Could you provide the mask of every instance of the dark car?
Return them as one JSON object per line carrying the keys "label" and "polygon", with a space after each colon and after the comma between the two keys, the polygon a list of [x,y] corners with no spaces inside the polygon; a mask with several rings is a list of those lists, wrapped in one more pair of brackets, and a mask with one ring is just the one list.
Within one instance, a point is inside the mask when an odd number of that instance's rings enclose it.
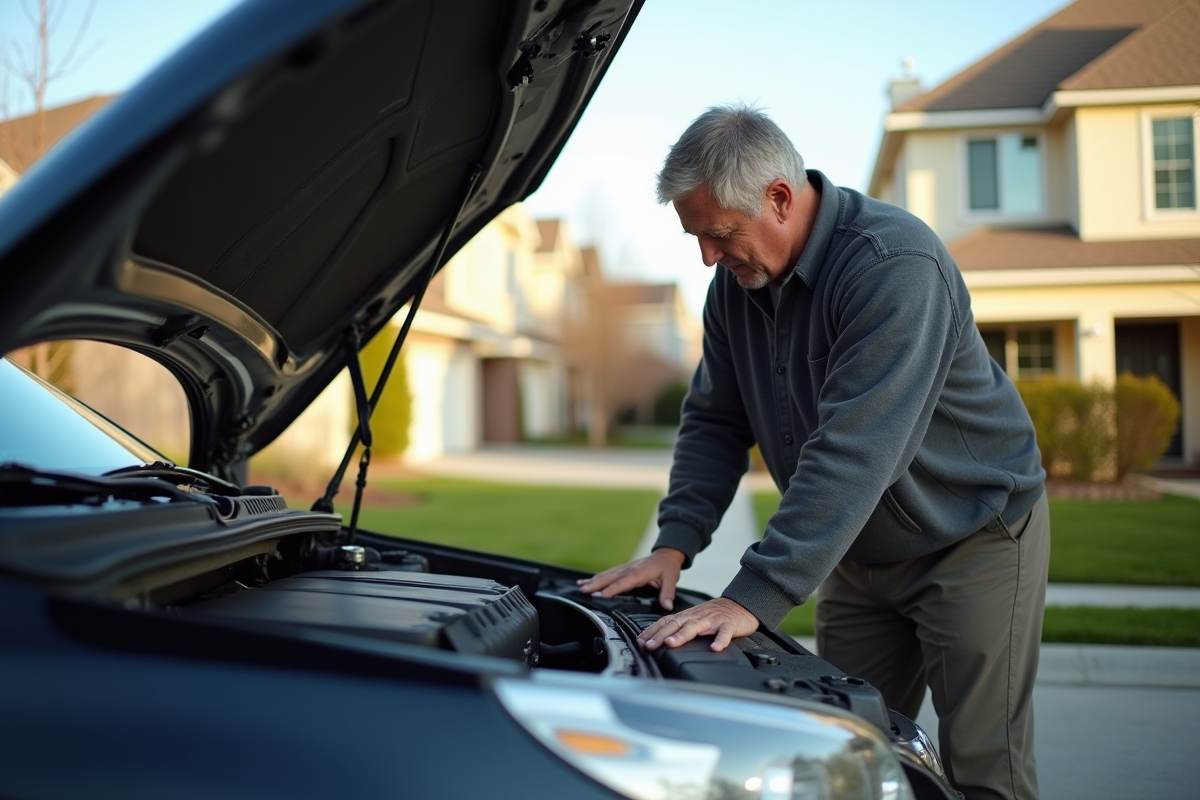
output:
{"label": "dark car", "polygon": [[[241,5],[111,105],[30,172],[0,204],[0,351],[67,339],[89,339],[129,347],[169,369],[191,408],[191,450],[184,468],[10,360],[0,361],[0,796],[8,798],[285,796],[290,797],[800,798],[850,800],[953,797],[927,738],[913,723],[887,710],[875,689],[816,657],[786,635],[764,629],[717,654],[702,641],[648,655],[635,645],[636,634],[665,612],[650,593],[604,600],[577,592],[578,571],[358,530],[356,500],[333,502],[357,442],[313,510],[268,486],[245,485],[245,461],[277,437],[343,368],[353,374],[360,422],[354,439],[369,443],[371,399],[361,378],[357,351],[405,305],[415,308],[436,269],[501,210],[528,195],[543,178],[636,15],[640,0],[557,0],[381,2],[265,0]],[[708,598],[681,590],[683,607]]]}

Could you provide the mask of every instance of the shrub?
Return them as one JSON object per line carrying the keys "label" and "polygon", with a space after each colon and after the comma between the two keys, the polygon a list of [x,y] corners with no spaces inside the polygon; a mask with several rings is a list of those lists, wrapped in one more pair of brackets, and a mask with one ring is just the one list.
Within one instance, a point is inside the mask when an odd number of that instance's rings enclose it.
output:
{"label": "shrub", "polygon": [[1084,481],[1122,480],[1130,471],[1151,468],[1169,445],[1180,415],[1180,404],[1168,388],[1156,377],[1139,378],[1123,373],[1113,387],[1052,378],[1018,383],[1018,389],[1034,424],[1044,467],[1049,476]]}
{"label": "shrub", "polygon": [[1067,477],[1080,482],[1114,477],[1115,471],[1113,459],[1115,436],[1113,392],[1102,385],[1082,385],[1078,381],[1050,378],[1019,383],[1018,388],[1033,421],[1044,467],[1051,477]]}
{"label": "shrub", "polygon": [[683,401],[689,387],[686,381],[677,381],[666,386],[660,391],[654,402],[654,423],[660,425],[679,425],[681,418],[681,409]]}
{"label": "shrub", "polygon": [[[370,424],[373,440],[373,453],[380,458],[399,457],[407,448],[410,422],[412,417],[412,399],[408,384],[405,361],[403,351],[397,359],[382,396],[372,415]],[[396,336],[396,329],[389,325],[385,327],[359,352],[369,395],[373,391]],[[353,413],[352,430],[358,426],[357,413]]]}
{"label": "shrub", "polygon": [[1116,476],[1118,481],[1131,471],[1151,468],[1167,449],[1177,426],[1181,410],[1180,403],[1166,385],[1155,376],[1137,377],[1124,372],[1115,383],[1116,415]]}

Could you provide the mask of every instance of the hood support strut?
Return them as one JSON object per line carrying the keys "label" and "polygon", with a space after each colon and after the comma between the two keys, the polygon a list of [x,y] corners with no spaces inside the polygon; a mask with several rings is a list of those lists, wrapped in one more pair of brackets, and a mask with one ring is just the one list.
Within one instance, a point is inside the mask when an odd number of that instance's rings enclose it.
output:
{"label": "hood support strut", "polygon": [[361,339],[357,325],[351,325],[346,334],[347,362],[354,387],[359,425],[352,435],[347,449],[324,494],[312,506],[313,511],[333,513],[333,498],[337,493],[356,448],[361,440],[364,449],[360,462],[354,503],[348,533],[348,543],[353,545],[363,490],[366,485],[372,439],[369,426],[370,417],[378,403],[409,331],[417,310],[433,277],[442,265],[450,237],[460,218],[482,173],[480,165],[472,165],[461,202],[443,230],[436,249],[411,301],[409,310],[390,351],[375,387],[368,400],[359,355]]}

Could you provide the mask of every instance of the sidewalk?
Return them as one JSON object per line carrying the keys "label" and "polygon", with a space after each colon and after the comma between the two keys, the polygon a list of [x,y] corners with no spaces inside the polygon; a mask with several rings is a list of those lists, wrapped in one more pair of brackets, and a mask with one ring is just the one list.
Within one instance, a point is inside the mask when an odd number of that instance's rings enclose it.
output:
{"label": "sidewalk", "polygon": [[[519,445],[451,455],[413,468],[433,474],[501,481],[666,490],[672,454],[665,450],[614,450]],[[1043,644],[1039,682],[1051,684],[1200,688],[1200,648],[1119,647],[1096,645]],[[751,498],[754,492],[774,489],[769,476],[749,473],[743,480],[710,545],[682,575],[681,585],[717,597],[736,573],[742,552],[761,537]],[[1200,588],[1051,584],[1047,591],[1047,605],[1071,605],[1200,608]],[[1149,480],[1161,491],[1200,497],[1200,480]],[[657,522],[651,518],[635,555],[647,555],[657,536]],[[815,653],[815,643],[810,639],[799,640]]]}

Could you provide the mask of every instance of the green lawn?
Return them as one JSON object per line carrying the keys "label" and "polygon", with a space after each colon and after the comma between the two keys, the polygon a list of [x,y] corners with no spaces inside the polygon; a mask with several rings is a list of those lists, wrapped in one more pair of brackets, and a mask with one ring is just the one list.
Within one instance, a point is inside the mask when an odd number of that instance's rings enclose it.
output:
{"label": "green lawn", "polygon": [[1121,502],[1051,501],[1051,548],[1050,581],[1059,582],[1200,586],[1200,500],[1167,495],[1153,501]]}
{"label": "green lawn", "polygon": [[1085,607],[1048,607],[1044,613],[1042,642],[1189,647],[1200,647],[1200,609],[1168,608],[1107,608]]}
{"label": "green lawn", "polygon": [[[1059,607],[1047,607],[1044,614],[1042,642],[1051,643],[1078,643],[1149,646],[1200,647],[1200,609],[1160,608],[1156,609],[1132,608]],[[811,600],[789,613],[780,628],[793,636],[814,636],[815,601]]]}
{"label": "green lawn", "polygon": [[[1200,585],[1200,501],[1169,495],[1153,501],[1123,502],[1094,502],[1051,499],[1052,550],[1050,568],[1050,581],[1147,585]],[[1042,642],[1200,647],[1200,609],[1163,609],[1072,607],[1047,607],[1044,617]],[[811,601],[790,613],[780,628],[793,635],[812,636],[815,603]],[[761,527],[776,509],[780,495],[768,492],[754,495],[755,510]]]}
{"label": "green lawn", "polygon": [[623,490],[517,485],[446,478],[423,478],[388,482],[384,485],[415,496],[418,502],[401,507],[364,506],[359,525],[366,530],[537,560],[596,572],[628,560],[646,530],[659,496],[652,490]]}
{"label": "green lawn", "polygon": [[[1052,539],[1049,581],[1060,583],[1095,583],[1149,585],[1200,586],[1200,500],[1166,495],[1154,501],[1078,501],[1051,499],[1050,504]],[[773,492],[754,494],[755,509],[761,528],[777,507],[780,496]]]}

